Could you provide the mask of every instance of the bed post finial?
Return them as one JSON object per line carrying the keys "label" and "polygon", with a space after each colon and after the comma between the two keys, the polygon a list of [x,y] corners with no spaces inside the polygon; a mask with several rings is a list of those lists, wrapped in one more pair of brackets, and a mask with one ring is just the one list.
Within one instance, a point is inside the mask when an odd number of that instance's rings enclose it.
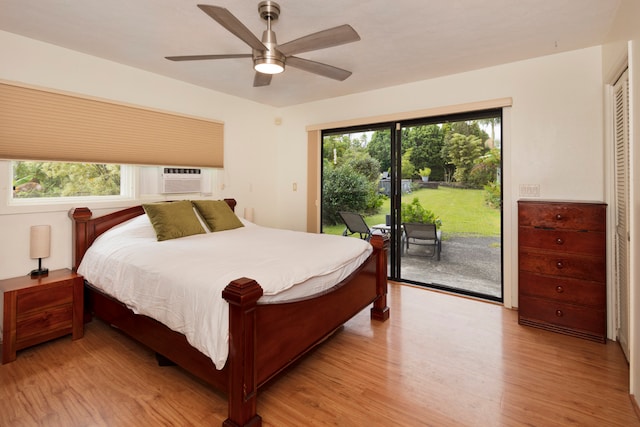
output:
{"label": "bed post finial", "polygon": [[71,209],[68,214],[73,221],[72,232],[72,270],[76,272],[83,257],[89,245],[89,228],[88,223],[92,216],[92,211],[86,207],[78,207],[80,208]]}
{"label": "bed post finial", "polygon": [[229,354],[226,367],[229,373],[228,394],[228,417],[222,424],[226,427],[253,426],[258,427],[262,425],[262,419],[257,413],[257,393],[256,340],[257,327],[256,322],[256,307],[258,299],[263,295],[263,290],[254,279],[241,278],[231,282],[222,292],[222,296],[229,304]]}

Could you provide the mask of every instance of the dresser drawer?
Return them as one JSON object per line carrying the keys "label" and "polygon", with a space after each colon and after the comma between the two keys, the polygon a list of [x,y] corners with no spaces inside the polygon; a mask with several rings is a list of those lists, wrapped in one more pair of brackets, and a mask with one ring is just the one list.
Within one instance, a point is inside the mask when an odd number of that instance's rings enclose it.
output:
{"label": "dresser drawer", "polygon": [[604,283],[568,278],[540,275],[533,273],[524,271],[520,271],[519,276],[519,291],[521,295],[550,299],[563,303],[569,303],[600,308],[604,307],[606,303],[606,287]]}
{"label": "dresser drawer", "polygon": [[38,291],[35,288],[33,292],[25,292],[18,295],[16,303],[17,305],[17,312],[22,313],[27,313],[33,310],[41,310],[48,307],[53,307],[65,304],[71,304],[73,300],[73,280],[62,281],[59,285],[50,287],[44,292]]}
{"label": "dresser drawer", "polygon": [[606,320],[605,311],[583,306],[561,303],[555,301],[530,297],[521,295],[519,305],[519,318],[521,323],[532,324],[554,330],[560,330],[577,335],[590,335],[604,338],[606,335]]}
{"label": "dresser drawer", "polygon": [[556,254],[550,253],[529,251],[524,248],[520,248],[519,255],[519,270],[526,271],[540,274],[565,277],[588,280],[598,282],[605,282],[606,278],[605,261],[604,257],[591,257],[560,253]]}
{"label": "dresser drawer", "polygon": [[606,238],[604,232],[584,232],[570,231],[558,229],[545,229],[525,227],[519,227],[519,245],[522,247],[537,248],[552,251],[590,255],[604,257],[606,254]]}
{"label": "dresser drawer", "polygon": [[602,204],[570,203],[560,203],[546,202],[542,203],[534,202],[519,202],[518,223],[522,226],[526,226],[546,228],[557,228],[578,230],[600,231],[604,233],[606,224],[604,220],[606,213],[606,205]]}

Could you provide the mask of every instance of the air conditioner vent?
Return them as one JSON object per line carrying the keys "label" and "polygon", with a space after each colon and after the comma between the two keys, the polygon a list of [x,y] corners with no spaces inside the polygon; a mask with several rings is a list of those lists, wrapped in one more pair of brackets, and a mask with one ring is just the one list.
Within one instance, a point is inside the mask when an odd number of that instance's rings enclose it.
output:
{"label": "air conditioner vent", "polygon": [[201,169],[193,168],[177,168],[167,167],[163,170],[161,186],[161,193],[165,194],[180,193],[197,193],[201,192],[202,176]]}

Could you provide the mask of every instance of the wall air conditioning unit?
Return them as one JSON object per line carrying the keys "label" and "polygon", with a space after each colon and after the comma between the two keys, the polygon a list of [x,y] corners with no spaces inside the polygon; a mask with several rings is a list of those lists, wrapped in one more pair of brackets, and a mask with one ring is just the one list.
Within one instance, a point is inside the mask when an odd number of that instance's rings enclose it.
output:
{"label": "wall air conditioning unit", "polygon": [[202,186],[202,176],[201,169],[195,168],[177,168],[167,167],[163,169],[160,189],[162,194],[189,193],[200,193]]}

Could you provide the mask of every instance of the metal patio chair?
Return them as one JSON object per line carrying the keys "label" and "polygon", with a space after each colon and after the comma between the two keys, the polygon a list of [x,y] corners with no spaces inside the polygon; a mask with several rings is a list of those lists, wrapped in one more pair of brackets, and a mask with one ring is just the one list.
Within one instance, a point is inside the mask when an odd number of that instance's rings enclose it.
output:
{"label": "metal patio chair", "polygon": [[440,260],[441,248],[441,231],[437,229],[436,224],[420,223],[403,223],[404,234],[404,240],[406,243],[406,251],[408,252],[410,244],[428,247],[428,256],[436,256],[438,261]]}
{"label": "metal patio chair", "polygon": [[368,241],[372,235],[372,231],[366,223],[362,215],[357,213],[349,212],[339,212],[339,214],[345,224],[346,228],[343,232],[343,236],[347,236],[352,235],[358,233],[360,238]]}

